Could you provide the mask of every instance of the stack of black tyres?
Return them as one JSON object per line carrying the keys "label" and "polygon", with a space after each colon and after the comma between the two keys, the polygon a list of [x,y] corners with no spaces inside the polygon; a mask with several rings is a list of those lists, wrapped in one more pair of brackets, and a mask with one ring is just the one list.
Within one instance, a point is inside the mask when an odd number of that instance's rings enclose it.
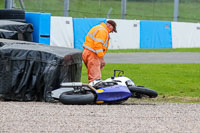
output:
{"label": "stack of black tyres", "polygon": [[23,10],[9,9],[3,9],[1,10],[0,11],[0,19],[3,20],[1,19],[6,20],[10,20],[20,22],[26,22],[25,19],[25,11]]}
{"label": "stack of black tyres", "polygon": [[19,40],[28,41],[32,42],[33,40],[32,34],[33,30],[33,28],[32,24],[27,24],[25,18],[25,12],[24,10],[8,9],[2,9],[4,10],[0,10],[0,38],[8,39]]}
{"label": "stack of black tyres", "polygon": [[60,84],[63,82],[80,82],[81,78],[82,62],[82,52],[80,49],[76,49],[59,47],[52,46],[31,42],[14,40],[8,39],[0,39],[0,100],[27,101],[43,101],[50,102],[54,101],[53,97],[51,96],[51,92],[56,89],[60,88]]}

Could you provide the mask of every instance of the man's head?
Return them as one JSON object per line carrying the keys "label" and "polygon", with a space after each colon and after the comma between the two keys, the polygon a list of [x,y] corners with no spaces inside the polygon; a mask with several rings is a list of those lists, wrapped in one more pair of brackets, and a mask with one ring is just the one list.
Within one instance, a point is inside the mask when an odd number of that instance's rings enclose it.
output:
{"label": "man's head", "polygon": [[115,31],[113,32],[117,32],[116,28],[117,24],[112,20],[108,20],[106,23],[109,30],[112,32]]}

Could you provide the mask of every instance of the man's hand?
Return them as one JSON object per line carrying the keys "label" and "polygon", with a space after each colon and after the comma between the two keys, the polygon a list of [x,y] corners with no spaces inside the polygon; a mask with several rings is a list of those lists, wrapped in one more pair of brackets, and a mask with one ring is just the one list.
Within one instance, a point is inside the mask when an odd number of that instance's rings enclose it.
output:
{"label": "man's hand", "polygon": [[102,70],[104,68],[105,64],[104,58],[102,58],[104,57],[100,58],[100,69]]}

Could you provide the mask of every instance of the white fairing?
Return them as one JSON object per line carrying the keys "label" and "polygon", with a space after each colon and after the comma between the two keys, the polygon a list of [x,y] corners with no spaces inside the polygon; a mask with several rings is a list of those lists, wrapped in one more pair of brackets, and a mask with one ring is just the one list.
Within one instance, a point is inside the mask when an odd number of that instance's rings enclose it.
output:
{"label": "white fairing", "polygon": [[118,85],[122,85],[127,86],[126,82],[127,83],[129,84],[127,85],[135,86],[135,83],[130,79],[126,77],[121,76],[123,77],[115,77],[112,79],[113,78],[109,78],[103,81],[105,82],[109,82],[114,81],[118,83]]}
{"label": "white fairing", "polygon": [[89,85],[93,86],[98,83],[103,81],[101,80],[95,80],[91,82],[90,81]]}
{"label": "white fairing", "polygon": [[131,86],[135,86],[135,83],[130,79],[126,77],[121,76],[123,77],[119,77],[109,78],[105,80],[94,80],[94,81],[89,83],[89,85],[93,86],[98,83],[101,82],[113,82],[114,81],[118,83],[118,85],[122,85],[127,86],[127,85]]}

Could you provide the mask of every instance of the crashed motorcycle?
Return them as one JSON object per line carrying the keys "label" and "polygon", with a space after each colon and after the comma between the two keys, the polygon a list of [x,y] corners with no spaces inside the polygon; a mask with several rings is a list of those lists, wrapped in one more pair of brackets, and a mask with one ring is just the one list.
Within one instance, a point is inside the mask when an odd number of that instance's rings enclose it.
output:
{"label": "crashed motorcycle", "polygon": [[61,103],[66,104],[79,104],[83,105],[88,104],[119,104],[124,102],[130,98],[140,98],[145,97],[154,98],[158,96],[158,93],[154,90],[143,87],[145,86],[139,85],[135,85],[135,84],[132,80],[127,77],[123,76],[124,72],[125,71],[119,70],[114,70],[114,76],[105,80],[96,80],[92,82],[89,84],[85,84],[80,82],[62,83],[61,84],[61,88],[55,90],[51,92],[52,96],[55,100],[59,100]]}

